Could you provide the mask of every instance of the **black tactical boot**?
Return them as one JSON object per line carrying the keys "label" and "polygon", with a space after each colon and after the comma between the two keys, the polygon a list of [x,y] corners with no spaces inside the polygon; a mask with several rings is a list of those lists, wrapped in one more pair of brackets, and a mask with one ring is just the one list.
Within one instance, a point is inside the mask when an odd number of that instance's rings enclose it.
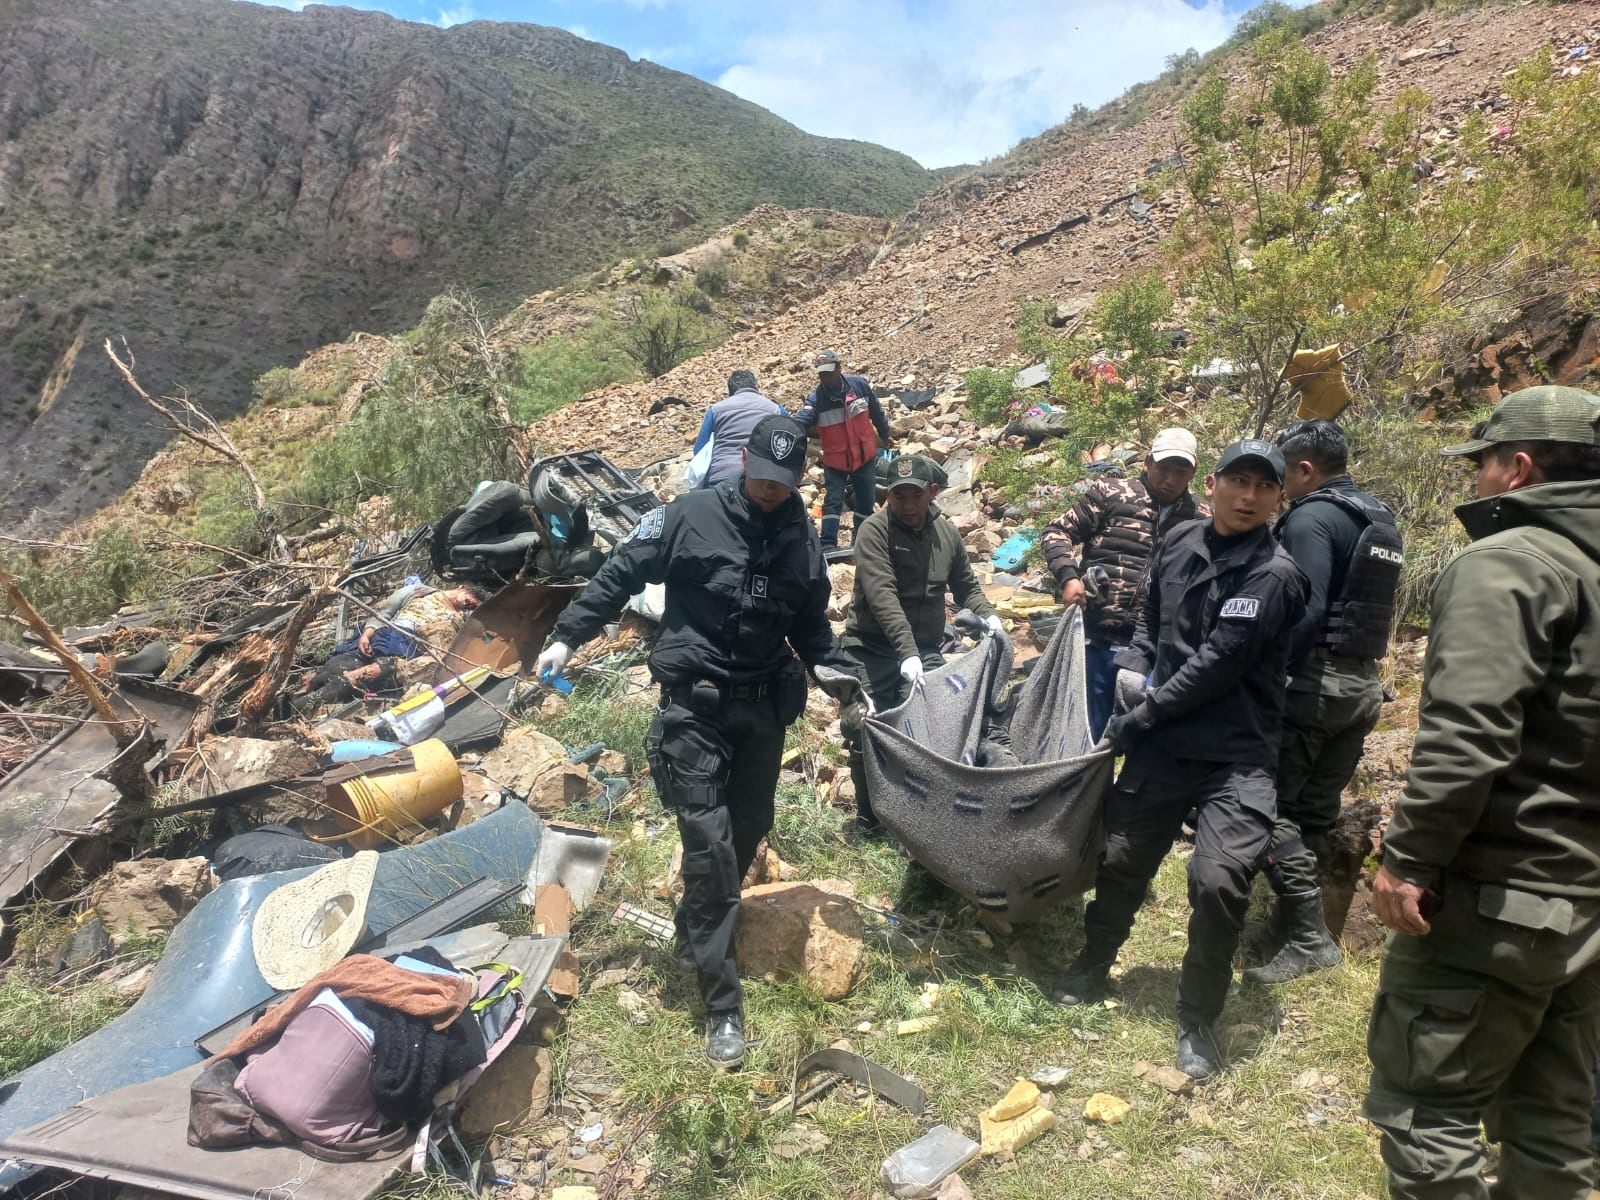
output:
{"label": "black tactical boot", "polygon": [[1210,1026],[1203,1023],[1191,1023],[1180,1026],[1177,1047],[1176,1067],[1196,1081],[1207,1080],[1221,1071],[1223,1066],[1222,1057]]}
{"label": "black tactical boot", "polygon": [[1052,995],[1056,1003],[1065,1006],[1076,1006],[1094,1002],[1104,997],[1108,987],[1110,962],[1094,960],[1081,953],[1058,977],[1052,987]]}
{"label": "black tactical boot", "polygon": [[1342,952],[1326,928],[1320,890],[1312,890],[1281,897],[1278,910],[1286,913],[1287,937],[1275,956],[1263,966],[1244,970],[1243,977],[1246,982],[1267,985],[1284,983],[1308,973],[1342,963]]}
{"label": "black tactical boot", "polygon": [[706,1056],[718,1068],[728,1069],[735,1068],[742,1060],[746,1047],[741,1012],[735,1011],[708,1014]]}

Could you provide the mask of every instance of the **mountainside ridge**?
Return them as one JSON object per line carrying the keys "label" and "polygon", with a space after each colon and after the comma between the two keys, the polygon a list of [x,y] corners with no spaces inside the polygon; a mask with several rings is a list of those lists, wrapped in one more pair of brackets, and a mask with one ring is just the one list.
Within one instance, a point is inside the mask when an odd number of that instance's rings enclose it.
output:
{"label": "mountainside ridge", "polygon": [[165,436],[112,376],[99,343],[126,333],[151,391],[185,387],[220,416],[243,410],[255,375],[358,328],[405,328],[432,296],[456,283],[501,306],[652,244],[716,228],[763,201],[889,216],[905,211],[935,180],[906,156],[863,143],[816,138],[706,83],[552,28],[480,22],[440,30],[369,12],[309,5],[302,13],[223,0],[88,0],[65,9],[39,0],[19,0],[0,21],[0,400],[0,432],[18,465],[0,517],[14,520],[39,507],[52,525],[98,507],[128,483]]}

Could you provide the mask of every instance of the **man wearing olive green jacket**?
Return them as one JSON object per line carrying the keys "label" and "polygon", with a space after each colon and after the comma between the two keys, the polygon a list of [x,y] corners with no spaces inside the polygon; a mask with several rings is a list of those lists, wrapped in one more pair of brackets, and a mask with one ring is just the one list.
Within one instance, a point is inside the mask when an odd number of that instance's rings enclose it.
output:
{"label": "man wearing olive green jacket", "polygon": [[[926,671],[941,665],[947,590],[994,634],[1002,630],[1001,620],[987,601],[973,571],[959,531],[932,503],[942,484],[943,473],[929,458],[905,454],[890,464],[887,506],[863,521],[855,536],[855,584],[843,645],[844,652],[860,664],[875,708],[881,713],[906,701]],[[852,739],[850,766],[856,794],[858,832],[873,834],[879,829],[866,790],[866,772],[859,739]]]}
{"label": "man wearing olive green jacket", "polygon": [[[1373,1072],[1364,1114],[1379,1127],[1392,1196],[1413,1200],[1503,1197],[1585,1200],[1591,1180],[1590,1111],[1600,1039],[1600,486],[1600,398],[1570,388],[1534,387],[1505,398],[1473,441],[1444,450],[1476,464],[1478,499],[1456,510],[1473,541],[1445,570],[1435,587],[1416,742],[1406,786],[1385,835],[1383,866],[1373,884],[1373,910],[1391,930],[1367,1037]],[[1480,1124],[1502,1150],[1494,1189],[1483,1181]]]}

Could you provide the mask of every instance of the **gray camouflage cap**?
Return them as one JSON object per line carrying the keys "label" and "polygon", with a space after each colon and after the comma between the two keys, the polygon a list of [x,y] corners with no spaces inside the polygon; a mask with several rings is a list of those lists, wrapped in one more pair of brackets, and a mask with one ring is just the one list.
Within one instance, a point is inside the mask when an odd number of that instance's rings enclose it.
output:
{"label": "gray camouflage cap", "polygon": [[1541,385],[1514,392],[1502,399],[1490,417],[1476,430],[1474,440],[1443,448],[1439,453],[1444,456],[1476,456],[1496,444],[1529,441],[1545,441],[1600,446],[1600,397],[1575,388],[1551,385]]}

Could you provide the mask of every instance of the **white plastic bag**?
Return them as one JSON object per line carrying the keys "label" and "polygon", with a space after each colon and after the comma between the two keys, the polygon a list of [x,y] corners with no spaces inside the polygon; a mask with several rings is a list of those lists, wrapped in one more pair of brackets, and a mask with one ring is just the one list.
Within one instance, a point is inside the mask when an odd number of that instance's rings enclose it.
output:
{"label": "white plastic bag", "polygon": [[705,445],[693,455],[685,474],[685,489],[699,488],[711,468],[715,437],[713,433],[708,439]]}

